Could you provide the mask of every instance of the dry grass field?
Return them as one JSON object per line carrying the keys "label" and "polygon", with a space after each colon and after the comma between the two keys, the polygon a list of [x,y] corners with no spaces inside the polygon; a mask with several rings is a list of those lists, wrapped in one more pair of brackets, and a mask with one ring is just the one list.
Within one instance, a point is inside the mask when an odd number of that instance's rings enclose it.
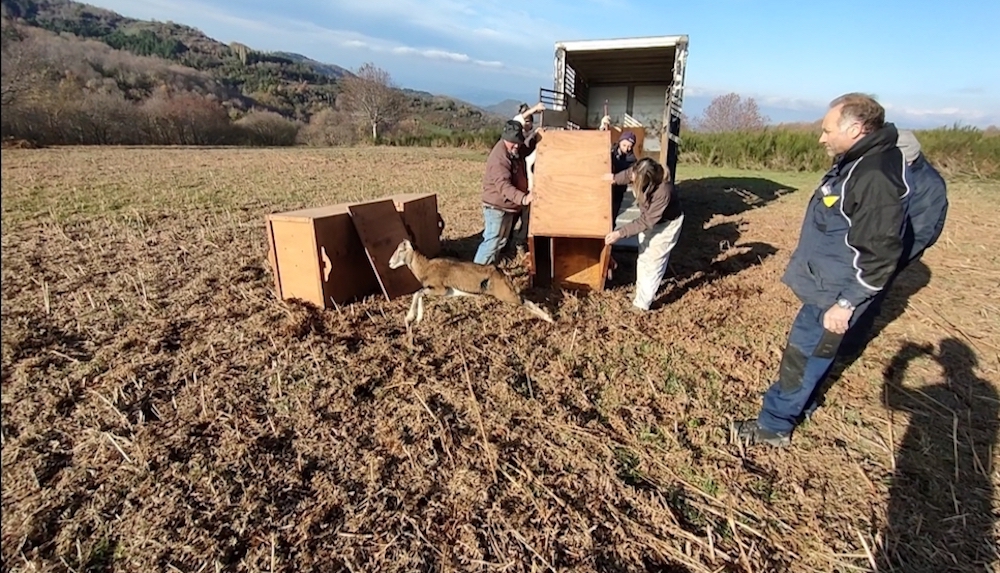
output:
{"label": "dry grass field", "polygon": [[[478,196],[483,153],[424,149],[202,149],[58,148],[2,151],[2,551],[3,571],[169,571],[794,572],[997,572],[1000,531],[1000,224],[995,216],[1000,184],[973,180],[950,181],[951,213],[941,242],[899,280],[872,343],[860,359],[842,368],[822,407],[784,450],[742,449],[730,438],[729,421],[754,414],[776,368],[797,301],[778,280],[796,240],[804,205],[819,174],[745,172],[680,166],[681,192],[688,217],[655,313],[637,318],[627,311],[631,287],[619,276],[608,291],[587,296],[529,291],[557,320],[550,326],[511,306],[469,298],[434,300],[411,338],[402,324],[410,299],[369,299],[324,313],[276,300],[267,260],[263,217],[269,212],[404,192],[436,192],[446,225],[444,253],[471,259],[482,227]],[[528,281],[522,257],[502,263],[520,286]]]}

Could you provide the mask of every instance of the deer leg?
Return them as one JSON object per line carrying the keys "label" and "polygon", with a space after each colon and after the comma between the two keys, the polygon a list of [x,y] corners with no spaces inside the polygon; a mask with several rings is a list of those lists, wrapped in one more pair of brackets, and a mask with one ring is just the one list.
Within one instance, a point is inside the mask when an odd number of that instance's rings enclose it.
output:
{"label": "deer leg", "polygon": [[416,316],[416,323],[422,321],[424,313],[424,296],[422,295],[418,300]]}
{"label": "deer leg", "polygon": [[446,291],[445,296],[449,297],[470,296],[479,296],[475,293],[472,293],[460,290],[452,287],[448,287]]}
{"label": "deer leg", "polygon": [[418,307],[422,298],[424,289],[421,289],[414,293],[410,307],[405,320],[407,329],[417,316]]}

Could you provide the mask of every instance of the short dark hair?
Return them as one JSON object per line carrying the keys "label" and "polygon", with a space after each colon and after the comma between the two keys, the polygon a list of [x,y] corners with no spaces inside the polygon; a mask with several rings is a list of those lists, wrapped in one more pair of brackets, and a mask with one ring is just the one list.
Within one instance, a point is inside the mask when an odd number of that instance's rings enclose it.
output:
{"label": "short dark hair", "polygon": [[517,113],[522,114],[530,108],[527,103],[521,103],[519,106]]}
{"label": "short dark hair", "polygon": [[870,133],[883,127],[885,123],[885,108],[871,96],[863,93],[853,92],[836,97],[830,104],[830,109],[842,105],[840,125],[852,121],[860,122],[865,133]]}

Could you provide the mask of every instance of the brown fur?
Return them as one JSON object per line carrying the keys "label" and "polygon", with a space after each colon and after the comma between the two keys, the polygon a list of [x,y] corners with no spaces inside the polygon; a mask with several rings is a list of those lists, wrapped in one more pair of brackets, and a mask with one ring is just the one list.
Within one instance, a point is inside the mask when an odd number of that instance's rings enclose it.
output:
{"label": "brown fur", "polygon": [[423,296],[427,294],[437,296],[459,296],[463,294],[477,296],[490,296],[504,302],[525,307],[531,313],[548,322],[554,322],[546,312],[530,301],[524,299],[508,276],[492,265],[480,265],[475,263],[446,257],[428,258],[413,248],[408,239],[400,243],[390,261],[390,268],[396,268],[406,265],[422,285],[422,289],[414,294],[413,304],[407,317],[407,326],[415,317],[418,322],[422,317]]}

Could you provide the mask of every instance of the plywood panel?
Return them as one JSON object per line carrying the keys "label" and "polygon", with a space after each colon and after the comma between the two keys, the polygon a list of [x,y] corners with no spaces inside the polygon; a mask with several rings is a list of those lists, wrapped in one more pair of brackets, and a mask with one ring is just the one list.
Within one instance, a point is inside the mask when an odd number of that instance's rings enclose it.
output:
{"label": "plywood panel", "polygon": [[561,288],[572,289],[591,290],[595,291],[603,289],[606,277],[609,251],[604,243],[603,239],[567,238],[553,238],[552,242],[553,274],[553,282]]}
{"label": "plywood panel", "polygon": [[436,194],[430,193],[395,194],[392,198],[397,210],[401,214],[404,225],[416,249],[427,257],[437,257],[440,251],[440,229],[438,225],[438,207]]}
{"label": "plywood panel", "polygon": [[278,295],[282,300],[299,299],[323,307],[324,301],[320,281],[313,226],[309,220],[295,221],[277,219],[268,221],[274,247],[275,269],[279,285]]}
{"label": "plywood panel", "polygon": [[406,266],[396,269],[389,269],[388,262],[397,247],[407,236],[402,219],[391,198],[367,203],[351,204],[349,209],[359,236],[369,260],[376,274],[384,295],[389,300],[415,292],[421,285]]}
{"label": "plywood panel", "polygon": [[353,222],[352,218],[345,205],[342,212],[313,220],[319,261],[320,276],[326,307],[332,307],[331,300],[340,306],[352,300],[380,292],[380,286]]}
{"label": "plywood panel", "polygon": [[528,232],[533,235],[554,237],[563,236],[604,237],[611,229],[611,200],[610,183],[601,179],[603,174],[610,173],[610,132],[594,130],[556,130],[544,132],[536,151],[534,182],[536,197],[531,206],[531,222]]}

